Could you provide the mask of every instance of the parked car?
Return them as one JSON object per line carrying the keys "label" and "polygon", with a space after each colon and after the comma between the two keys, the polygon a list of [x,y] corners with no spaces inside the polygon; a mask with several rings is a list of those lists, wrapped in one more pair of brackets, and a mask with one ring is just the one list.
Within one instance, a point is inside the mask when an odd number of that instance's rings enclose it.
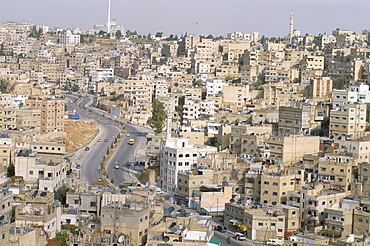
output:
{"label": "parked car", "polygon": [[236,232],[234,236],[235,239],[240,241],[245,240],[246,240],[246,238],[244,234],[237,232]]}
{"label": "parked car", "polygon": [[269,239],[266,243],[266,245],[284,245],[284,243],[282,239]]}
{"label": "parked car", "polygon": [[89,147],[85,147],[84,151],[85,149],[85,151],[89,151],[90,148]]}
{"label": "parked car", "polygon": [[78,164],[76,165],[76,169],[80,169],[81,166]]}
{"label": "parked car", "polygon": [[215,227],[215,231],[216,230],[223,233],[226,232],[226,227],[222,225],[218,225]]}

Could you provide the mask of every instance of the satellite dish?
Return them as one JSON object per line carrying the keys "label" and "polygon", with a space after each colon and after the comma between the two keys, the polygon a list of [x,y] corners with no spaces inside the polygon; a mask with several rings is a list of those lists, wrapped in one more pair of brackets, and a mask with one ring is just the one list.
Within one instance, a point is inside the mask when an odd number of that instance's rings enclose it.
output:
{"label": "satellite dish", "polygon": [[125,236],[123,235],[121,235],[118,239],[118,243],[122,243],[125,239]]}
{"label": "satellite dish", "polygon": [[150,186],[150,182],[149,181],[145,183],[145,187],[148,188]]}

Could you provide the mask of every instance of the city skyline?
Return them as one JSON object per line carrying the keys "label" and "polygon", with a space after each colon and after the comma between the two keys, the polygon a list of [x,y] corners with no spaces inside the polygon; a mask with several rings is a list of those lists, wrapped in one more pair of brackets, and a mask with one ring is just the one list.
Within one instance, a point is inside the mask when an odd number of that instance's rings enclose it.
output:
{"label": "city skyline", "polygon": [[[328,33],[337,28],[359,32],[367,28],[370,18],[366,13],[366,7],[370,7],[370,2],[363,0],[359,0],[354,3],[343,0],[329,0],[324,2],[317,0],[298,3],[292,0],[280,1],[271,0],[257,1],[232,0],[228,1],[216,0],[212,1],[208,0],[199,1],[191,0],[184,2],[173,2],[166,0],[151,1],[145,0],[140,0],[133,2],[125,2],[117,0],[111,0],[112,8],[111,19],[117,19],[117,23],[124,26],[126,30],[136,31],[140,34],[163,32],[167,35],[172,34],[180,35],[184,33],[206,35],[211,34],[217,36],[236,31],[247,32],[259,32],[261,36],[278,36],[283,37],[289,33],[289,17],[291,10],[295,12],[294,28],[301,31],[302,35],[309,33],[315,34],[322,33]],[[37,0],[31,1],[20,0],[10,1],[0,0],[3,10],[3,14],[0,21],[30,22],[36,24],[44,24],[52,27],[92,29],[96,25],[101,25],[106,23],[107,18],[108,0],[56,1]]]}

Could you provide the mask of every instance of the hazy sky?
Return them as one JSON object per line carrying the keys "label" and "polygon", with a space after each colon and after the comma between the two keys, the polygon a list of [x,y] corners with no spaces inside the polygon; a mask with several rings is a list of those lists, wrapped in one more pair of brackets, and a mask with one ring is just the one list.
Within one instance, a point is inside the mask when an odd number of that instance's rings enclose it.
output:
{"label": "hazy sky", "polygon": [[[117,23],[124,26],[126,30],[136,30],[140,34],[146,34],[161,31],[167,35],[171,33],[180,35],[186,31],[190,34],[217,35],[225,35],[229,32],[237,31],[248,32],[259,31],[260,35],[273,36],[285,36],[289,31],[289,15],[293,8],[295,16],[295,29],[301,30],[301,34],[310,33],[314,34],[329,33],[337,27],[347,30],[353,30],[357,32],[370,28],[370,0],[239,0],[111,0],[112,4],[111,18],[117,19]],[[107,17],[107,6],[108,0],[0,0],[0,21],[30,22],[36,24],[44,24],[54,27],[72,28],[70,27],[91,28],[96,24],[105,24]]]}

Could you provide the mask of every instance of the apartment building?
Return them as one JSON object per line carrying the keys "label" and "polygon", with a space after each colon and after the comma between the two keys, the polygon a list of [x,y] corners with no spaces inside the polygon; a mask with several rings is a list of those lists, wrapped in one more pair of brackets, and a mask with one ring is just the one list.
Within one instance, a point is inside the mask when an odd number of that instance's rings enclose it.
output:
{"label": "apartment building", "polygon": [[160,179],[161,187],[166,191],[170,193],[174,193],[177,189],[178,183],[178,173],[183,172],[190,171],[194,164],[197,164],[197,159],[204,157],[208,154],[217,152],[216,147],[207,146],[198,144],[193,145],[189,145],[188,142],[189,140],[185,138],[174,138],[172,139],[167,139],[162,147],[161,151],[160,162]]}
{"label": "apartment building", "polygon": [[360,138],[361,134],[365,129],[366,125],[366,105],[362,103],[352,103],[348,102],[330,111],[330,120],[329,133],[333,138],[338,139],[342,139],[349,138],[356,139]]}
{"label": "apartment building", "polygon": [[109,236],[113,235],[115,236],[122,235],[127,235],[129,243],[133,245],[145,245],[147,241],[147,237],[149,229],[149,225],[151,216],[150,209],[145,203],[140,203],[136,201],[131,201],[127,200],[125,204],[120,203],[107,205],[101,208],[101,230],[105,236]]}
{"label": "apartment building", "polygon": [[233,186],[221,186],[213,184],[203,184],[200,188],[194,191],[194,199],[193,208],[197,210],[201,214],[204,212],[209,215],[222,215],[225,209],[225,203],[229,203],[231,198],[232,200]]}
{"label": "apartment building", "polygon": [[155,246],[160,246],[164,244],[168,244],[180,246],[185,246],[191,244],[195,246],[200,246],[208,244],[211,245],[212,238],[214,234],[212,223],[212,217],[204,215],[197,215],[185,216],[181,214],[176,217],[167,217],[166,220],[162,221],[156,225],[150,228],[148,235],[148,244]]}
{"label": "apartment building", "polygon": [[66,181],[67,174],[67,170],[69,166],[64,159],[63,159],[58,162],[45,158],[44,160],[40,159],[41,155],[36,152],[29,149],[21,149],[17,154],[14,159],[15,164],[15,175],[23,177],[26,187],[30,188],[35,188],[46,191],[53,191],[58,188],[62,186]]}
{"label": "apartment building", "polygon": [[[353,232],[353,225],[354,209],[359,207],[359,201],[351,200],[345,198],[335,205],[329,208],[325,208],[324,210],[326,217],[324,225],[323,234],[331,237],[342,238],[346,237]],[[361,220],[360,216],[356,216],[359,222]],[[354,233],[362,233],[364,232],[357,231]],[[355,230],[360,228],[357,227]]]}
{"label": "apartment building", "polygon": [[41,133],[62,132],[64,131],[64,111],[65,103],[64,99],[60,98],[37,99],[35,98],[26,100],[26,107],[28,108],[37,109],[41,110]]}
{"label": "apartment building", "polygon": [[80,42],[80,35],[74,35],[71,30],[67,30],[67,31],[59,35],[59,43],[62,44],[79,44]]}
{"label": "apartment building", "polygon": [[361,83],[352,83],[348,88],[341,90],[335,89],[333,90],[332,99],[333,107],[339,107],[346,103],[350,102],[353,103],[357,102],[370,103],[370,94],[369,85]]}
{"label": "apartment building", "polygon": [[264,138],[268,138],[272,132],[272,126],[268,124],[256,125],[251,125],[245,124],[247,125],[238,124],[240,125],[231,125],[231,128],[229,138],[229,150],[233,153],[246,154],[250,153],[254,156],[258,149],[256,148],[263,147],[264,143]]}
{"label": "apartment building", "polygon": [[278,172],[268,172],[268,169],[266,172],[262,173],[261,177],[260,200],[261,203],[266,203],[274,205],[279,204],[287,204],[287,199],[288,191],[296,190],[300,188],[304,183],[303,172],[299,170],[291,173],[282,171]]}
{"label": "apartment building", "polygon": [[49,238],[54,238],[57,232],[61,230],[61,205],[54,200],[54,195],[53,191],[34,190],[27,192],[22,196],[18,196],[19,200],[18,201],[21,205],[15,206],[15,223],[16,227],[21,227],[25,228],[31,224],[41,226],[46,233],[47,231]]}
{"label": "apartment building", "polygon": [[281,161],[285,165],[289,165],[296,162],[300,160],[304,155],[312,153],[319,153],[319,136],[305,136],[293,135],[289,137],[279,137],[273,136],[265,140],[265,144],[266,143],[270,150],[270,159],[274,159],[276,161]]}
{"label": "apartment building", "polygon": [[317,228],[322,228],[326,217],[324,209],[332,207],[334,204],[339,203],[341,199],[349,195],[349,192],[340,192],[332,190],[323,189],[323,184],[313,184],[307,185],[301,189],[293,191],[288,191],[287,196],[287,205],[297,207],[300,209],[300,227],[308,230],[313,233]]}
{"label": "apartment building", "polygon": [[6,173],[7,168],[9,165],[12,158],[15,145],[14,141],[11,135],[7,134],[0,134],[0,167],[1,173],[5,175],[7,172]]}
{"label": "apartment building", "polygon": [[227,83],[223,82],[221,78],[217,78],[211,81],[206,81],[206,84],[207,96],[213,96],[220,95],[223,91],[223,87],[228,85]]}
{"label": "apartment building", "polygon": [[233,203],[226,203],[225,208],[225,212],[224,219],[226,227],[234,231],[236,230],[241,232],[245,234],[248,239],[260,241],[266,241],[269,239],[284,239],[285,223],[286,216],[283,209],[274,207],[260,207],[254,206],[253,208],[249,207],[246,208],[244,205],[240,205]]}
{"label": "apartment building", "polygon": [[310,105],[304,105],[300,108],[284,107],[279,107],[279,116],[278,133],[282,136],[299,135],[303,134],[307,135],[310,133],[311,123],[311,109]]}
{"label": "apartment building", "polygon": [[239,111],[243,109],[248,101],[249,101],[251,97],[249,85],[237,85],[233,86],[229,85],[230,86],[224,86],[222,90],[222,94],[223,106],[225,108],[233,108],[233,104]]}
{"label": "apartment building", "polygon": [[352,184],[354,176],[353,172],[353,168],[356,166],[356,162],[351,161],[351,158],[342,158],[339,157],[338,159],[333,159],[336,157],[332,157],[326,158],[330,161],[319,161],[318,166],[318,177],[319,179],[329,183],[330,185],[329,189],[336,189],[340,190],[345,191],[351,190],[353,188],[351,184]]}
{"label": "apartment building", "polygon": [[186,201],[189,206],[195,206],[191,203],[194,203],[191,198],[194,197],[193,192],[198,189],[204,184],[213,184],[213,180],[214,172],[213,170],[201,169],[197,169],[199,170],[194,170],[187,172],[182,172],[178,173],[178,185],[176,193],[177,193],[175,196]]}
{"label": "apartment building", "polygon": [[319,76],[311,78],[309,87],[305,87],[307,88],[307,98],[313,99],[315,98],[319,98],[328,99],[331,97],[333,86],[333,81],[329,78],[331,77],[317,77]]}

